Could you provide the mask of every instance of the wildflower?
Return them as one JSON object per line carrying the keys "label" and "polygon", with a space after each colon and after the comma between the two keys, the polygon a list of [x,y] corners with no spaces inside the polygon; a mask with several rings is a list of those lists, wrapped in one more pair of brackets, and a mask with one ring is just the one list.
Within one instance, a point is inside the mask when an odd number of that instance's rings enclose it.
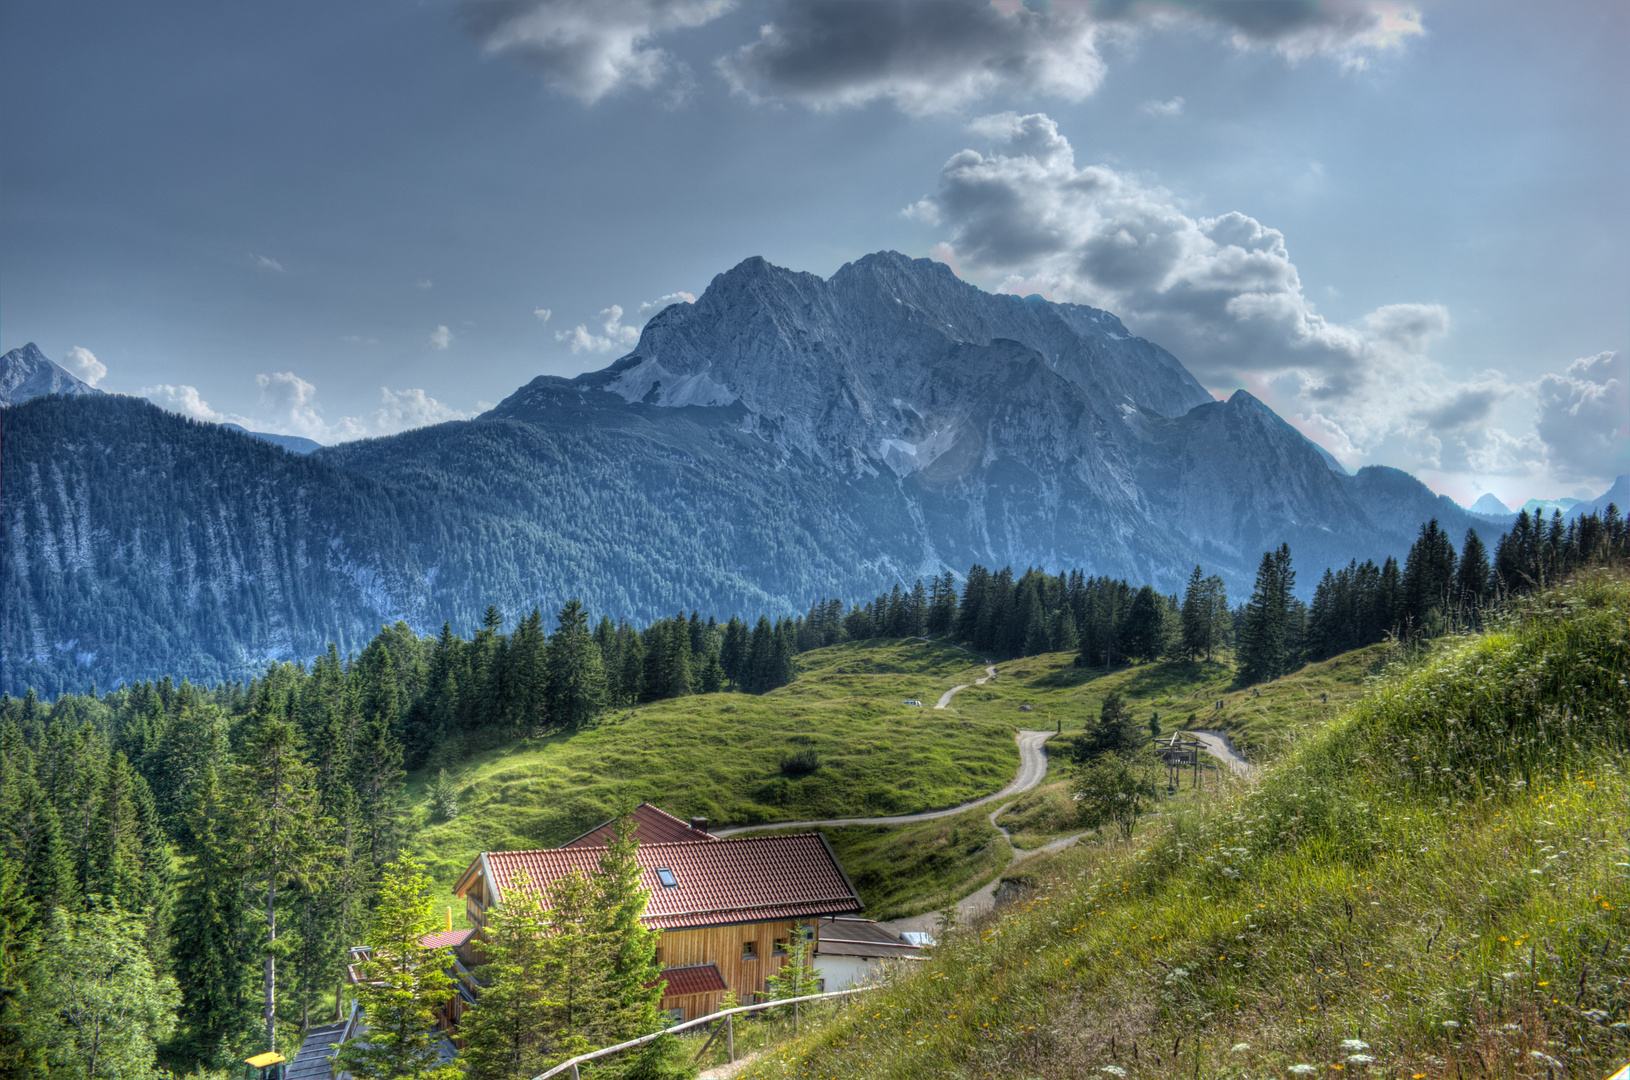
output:
{"label": "wildflower", "polygon": [[1370,1049],[1369,1044],[1359,1039],[1349,1039],[1341,1041],[1340,1048],[1349,1053],[1355,1053]]}
{"label": "wildflower", "polygon": [[1127,1074],[1123,1068],[1113,1065],[1102,1066],[1100,1071],[1119,1077],[1123,1077]]}
{"label": "wildflower", "polygon": [[1310,1064],[1300,1063],[1295,1065],[1290,1066],[1287,1071],[1291,1074],[1299,1076],[1313,1076],[1319,1071],[1317,1067]]}

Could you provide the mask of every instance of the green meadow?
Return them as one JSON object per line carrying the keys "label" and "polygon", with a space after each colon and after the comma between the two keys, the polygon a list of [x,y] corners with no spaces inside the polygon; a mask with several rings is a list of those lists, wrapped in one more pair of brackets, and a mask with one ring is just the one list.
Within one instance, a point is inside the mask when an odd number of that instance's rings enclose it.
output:
{"label": "green meadow", "polygon": [[[903,814],[952,806],[996,791],[1011,780],[1019,765],[1013,724],[932,709],[943,690],[982,674],[969,654],[943,644],[907,640],[843,644],[802,655],[800,676],[791,684],[761,696],[730,693],[691,696],[608,712],[590,730],[516,742],[469,758],[447,772],[458,789],[458,813],[450,822],[432,819],[429,775],[416,775],[409,793],[421,828],[413,843],[439,883],[450,885],[479,851],[556,846],[614,815],[621,800],[648,801],[682,817],[704,815],[717,827],[840,817]],[[820,767],[803,775],[783,770],[783,760],[802,750],[816,753]],[[902,705],[907,699],[924,700],[925,708]]]}
{"label": "green meadow", "polygon": [[913,967],[857,1007],[827,1015],[743,1075],[837,1079],[883,1076],[988,1077],[1407,1077],[1412,1079],[1604,1077],[1630,1058],[1630,876],[1625,809],[1630,800],[1630,584],[1598,577],[1547,594],[1486,636],[1451,639],[1370,681],[1365,692],[1266,766],[1259,782],[1166,806],[1128,841],[1100,841],[1017,863],[1006,875],[1023,898],[942,941],[929,963]]}

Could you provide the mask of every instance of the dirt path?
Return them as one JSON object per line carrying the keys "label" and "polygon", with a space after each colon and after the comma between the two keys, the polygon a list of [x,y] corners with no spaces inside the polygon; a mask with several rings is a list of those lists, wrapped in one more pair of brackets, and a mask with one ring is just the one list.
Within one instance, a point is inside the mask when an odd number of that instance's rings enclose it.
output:
{"label": "dirt path", "polygon": [[945,709],[955,694],[974,685],[981,685],[996,677],[996,667],[988,664],[985,669],[987,673],[985,677],[979,678],[972,684],[961,684],[946,691],[940,698],[934,707],[936,709]]}
{"label": "dirt path", "polygon": [[972,801],[945,809],[915,814],[880,817],[864,817],[771,823],[714,830],[714,835],[724,837],[744,832],[768,829],[809,828],[821,826],[870,825],[896,825],[916,823],[950,816],[1019,794],[1037,786],[1046,775],[1048,763],[1043,744],[1055,732],[1020,730],[1016,735],[1020,756],[1020,765],[1014,780],[998,792]]}
{"label": "dirt path", "polygon": [[1229,736],[1224,732],[1208,730],[1190,730],[1186,733],[1201,743],[1208,754],[1228,764],[1232,772],[1237,776],[1247,779],[1255,775],[1257,768],[1246,760],[1235,748]]}

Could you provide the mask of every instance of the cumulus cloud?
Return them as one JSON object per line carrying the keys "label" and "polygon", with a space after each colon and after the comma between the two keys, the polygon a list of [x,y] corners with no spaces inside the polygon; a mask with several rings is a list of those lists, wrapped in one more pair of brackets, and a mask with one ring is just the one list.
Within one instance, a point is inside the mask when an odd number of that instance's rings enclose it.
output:
{"label": "cumulus cloud", "polygon": [[427,395],[423,389],[412,389],[396,391],[381,387],[383,406],[373,414],[374,428],[379,434],[391,433],[448,421],[467,419],[476,414],[448,406]]}
{"label": "cumulus cloud", "polygon": [[[1524,391],[1493,371],[1469,377],[1453,375],[1430,357],[1430,348],[1451,330],[1450,313],[1440,304],[1416,301],[1385,305],[1347,323],[1327,319],[1308,296],[1283,232],[1242,213],[1196,214],[1169,192],[1148,180],[1101,165],[1078,166],[1070,143],[1047,115],[1003,113],[974,120],[969,133],[993,144],[987,151],[964,150],[945,162],[936,191],[905,212],[942,230],[946,238],[934,252],[969,274],[1015,293],[1039,292],[1055,300],[1085,303],[1113,311],[1136,332],[1168,348],[1208,386],[1247,386],[1348,464],[1382,461],[1414,468],[1527,477],[1545,470],[1546,447],[1533,432],[1513,434],[1499,426],[1499,404]],[[1589,395],[1570,386],[1556,398],[1585,402]]]}
{"label": "cumulus cloud", "polygon": [[638,327],[622,325],[624,310],[621,306],[614,304],[598,313],[597,321],[603,330],[603,334],[597,335],[589,331],[585,324],[580,324],[569,331],[557,332],[555,336],[557,341],[568,345],[574,354],[581,352],[605,353],[617,349],[631,349],[638,341],[640,336]]}
{"label": "cumulus cloud", "polygon": [[278,260],[259,254],[251,254],[251,258],[257,267],[279,273],[285,272],[284,268]]}
{"label": "cumulus cloud", "polygon": [[1235,0],[1213,0],[1177,8],[1161,4],[1129,3],[1121,7],[1145,14],[1156,21],[1175,20],[1215,25],[1225,30],[1236,49],[1268,48],[1295,64],[1316,56],[1332,58],[1349,70],[1363,70],[1373,54],[1397,50],[1424,32],[1420,10],[1414,4],[1354,2],[1292,3],[1240,3]]}
{"label": "cumulus cloud", "polygon": [[437,350],[446,350],[450,345],[453,339],[453,334],[446,325],[438,325],[430,335],[428,341],[430,347]]}
{"label": "cumulus cloud", "polygon": [[189,385],[160,384],[139,389],[136,394],[161,407],[205,422],[218,423],[232,421],[241,423],[242,419],[215,409],[202,399],[197,387]]}
{"label": "cumulus cloud", "polygon": [[1562,480],[1598,480],[1624,471],[1630,439],[1630,367],[1623,353],[1610,351],[1574,361],[1563,373],[1543,376],[1536,388],[1537,408],[1535,426],[1555,475]]}
{"label": "cumulus cloud", "polygon": [[291,371],[255,375],[259,404],[250,415],[214,408],[194,386],[162,384],[138,390],[138,394],[163,407],[208,423],[234,423],[251,431],[299,435],[325,444],[384,435],[451,420],[468,419],[491,405],[479,405],[475,411],[461,410],[438,401],[419,388],[397,390],[381,387],[381,407],[367,417],[343,416],[331,422],[325,418],[315,385]]}
{"label": "cumulus cloud", "polygon": [[420,291],[430,291],[434,288],[432,280],[427,279],[420,279],[415,282],[414,287]]}
{"label": "cumulus cloud", "polygon": [[547,323],[552,316],[552,309],[539,307],[534,309],[533,315],[542,323]]}
{"label": "cumulus cloud", "polygon": [[960,0],[932,3],[895,0],[875,3],[803,3],[782,5],[775,21],[763,26],[757,40],[720,59],[717,66],[735,91],[755,100],[782,96],[816,109],[851,107],[885,99],[912,116],[945,112],[998,91],[1048,95],[1078,102],[1097,90],[1107,70],[1098,50],[1099,25],[1085,6],[1059,4],[1040,9],[1014,4],[971,3]]}
{"label": "cumulus cloud", "polygon": [[664,295],[653,301],[642,302],[638,309],[638,316],[643,319],[674,304],[683,303],[695,303],[695,296],[687,292],[680,291]]}
{"label": "cumulus cloud", "polygon": [[[1397,49],[1423,32],[1419,11],[1412,5],[1329,2],[1312,4],[1215,2],[1155,3],[1134,0],[1042,5],[955,0],[932,3],[895,0],[873,3],[782,3],[770,22],[761,27],[758,39],[717,60],[717,67],[735,91],[755,100],[790,99],[819,110],[854,107],[885,99],[912,116],[949,111],[996,93],[1081,100],[1098,90],[1107,71],[1099,46],[1108,38],[1153,30],[1184,29],[1223,34],[1239,50],[1270,49],[1294,64],[1315,56],[1330,57],[1347,69],[1363,69],[1374,54]],[[1183,105],[1180,98],[1147,106],[1155,115],[1176,115]]]}
{"label": "cumulus cloud", "polygon": [[651,42],[661,35],[706,24],[735,6],[727,0],[624,0],[615,4],[582,0],[464,0],[459,10],[464,27],[488,53],[508,55],[529,65],[554,89],[590,104],[627,85],[649,90],[665,83],[683,92],[691,77],[687,66]]}
{"label": "cumulus cloud", "polygon": [[1167,101],[1153,101],[1145,102],[1142,106],[1142,111],[1149,115],[1159,117],[1175,117],[1182,113],[1185,102],[1183,96],[1175,96]]}
{"label": "cumulus cloud", "polygon": [[63,367],[94,388],[107,373],[107,367],[96,358],[90,350],[79,346],[73,346],[67,350],[63,360]]}

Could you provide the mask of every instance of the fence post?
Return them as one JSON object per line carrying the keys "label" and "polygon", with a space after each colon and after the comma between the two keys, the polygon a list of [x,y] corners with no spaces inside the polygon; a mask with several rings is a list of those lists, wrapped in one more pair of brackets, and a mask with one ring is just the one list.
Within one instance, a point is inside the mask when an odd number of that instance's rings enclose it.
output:
{"label": "fence post", "polygon": [[799,1031],[799,1003],[795,1001],[793,1005],[794,1034],[796,1038]]}
{"label": "fence post", "polygon": [[727,1053],[727,1061],[733,1063],[735,1059],[735,1048],[733,1026],[733,1015],[726,1017]]}
{"label": "fence post", "polygon": [[572,1063],[572,1072],[573,1080],[580,1080],[580,1076],[578,1067],[576,1063]]}

